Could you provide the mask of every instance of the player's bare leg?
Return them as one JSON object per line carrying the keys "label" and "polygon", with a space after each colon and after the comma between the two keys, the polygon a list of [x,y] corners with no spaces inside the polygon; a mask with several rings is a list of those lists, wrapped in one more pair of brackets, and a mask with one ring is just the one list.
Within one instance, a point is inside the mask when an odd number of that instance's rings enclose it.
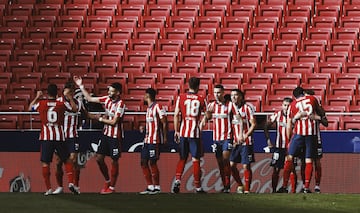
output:
{"label": "player's bare leg", "polygon": [[279,178],[280,169],[278,168],[276,168],[274,167],[272,175],[272,189],[273,191],[271,192],[275,193],[277,189]]}
{"label": "player's bare leg", "polygon": [[314,191],[317,193],[320,193],[321,192],[320,189],[320,180],[321,182],[322,169],[320,159],[316,159],[315,162],[315,187]]}
{"label": "player's bare leg", "polygon": [[236,192],[240,194],[242,194],[244,192],[244,188],[239,174],[239,170],[237,168],[237,163],[233,162],[230,162],[231,172],[232,175],[234,179],[238,185],[237,190]]}
{"label": "player's bare leg", "polygon": [[96,160],[99,167],[100,171],[102,174],[105,180],[105,184],[103,189],[99,192],[102,194],[109,194],[105,192],[107,192],[109,187],[110,187],[110,179],[107,165],[106,164],[104,158],[105,160],[105,156],[101,154],[97,154],[96,156]]}
{"label": "player's bare leg", "polygon": [[53,192],[53,194],[58,194],[63,193],[63,170],[62,165],[63,167],[63,161],[61,161],[59,157],[56,155],[55,154],[56,162],[56,169],[55,173],[56,181],[58,185],[58,186]]}

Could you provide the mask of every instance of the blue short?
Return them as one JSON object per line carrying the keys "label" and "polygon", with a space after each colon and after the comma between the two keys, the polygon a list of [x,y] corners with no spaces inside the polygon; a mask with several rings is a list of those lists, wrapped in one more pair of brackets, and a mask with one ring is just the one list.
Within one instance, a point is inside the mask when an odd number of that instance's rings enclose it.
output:
{"label": "blue short", "polygon": [[100,141],[99,142],[98,147],[97,154],[100,154],[108,156],[115,160],[120,158],[121,156],[121,147],[119,139],[115,138],[113,138],[103,135]]}
{"label": "blue short", "polygon": [[54,152],[56,152],[59,157],[62,161],[66,161],[69,158],[70,154],[67,148],[67,146],[65,142],[63,141],[50,141],[46,140],[46,141],[41,140],[40,143],[41,156],[40,158],[41,162],[48,163],[52,162],[52,160]]}
{"label": "blue short", "polygon": [[231,151],[232,149],[232,145],[231,140],[222,140],[220,141],[214,141],[213,148],[213,152],[215,152],[215,153],[216,158],[218,158],[222,157],[223,153],[223,151]]}
{"label": "blue short", "polygon": [[160,155],[159,149],[159,145],[157,144],[150,144],[144,143],[144,144],[141,151],[141,159],[148,160],[158,160]]}
{"label": "blue short", "polygon": [[232,162],[244,164],[248,164],[250,163],[248,155],[248,147],[245,145],[236,145],[232,150],[230,157],[230,162]]}
{"label": "blue short", "polygon": [[314,155],[315,148],[314,137],[313,135],[307,136],[298,135],[294,135],[291,140],[290,146],[289,149],[289,155],[296,156],[300,156],[302,150],[305,150],[305,158],[310,158],[314,159],[315,153]]}
{"label": "blue short", "polygon": [[79,153],[79,145],[78,138],[67,138],[65,142],[70,153]]}
{"label": "blue short", "polygon": [[279,169],[283,169],[284,167],[285,159],[287,152],[286,148],[275,148],[270,165],[271,166]]}
{"label": "blue short", "polygon": [[189,154],[190,152],[192,156],[192,157],[198,159],[203,156],[203,151],[201,141],[199,138],[190,138],[180,137],[179,150],[180,158],[183,159],[187,159]]}

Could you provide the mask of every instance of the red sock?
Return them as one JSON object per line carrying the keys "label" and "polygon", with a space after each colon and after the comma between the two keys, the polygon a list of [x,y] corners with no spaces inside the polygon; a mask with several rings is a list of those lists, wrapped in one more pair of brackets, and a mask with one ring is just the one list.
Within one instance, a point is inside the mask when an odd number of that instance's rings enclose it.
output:
{"label": "red sock", "polygon": [[66,162],[65,165],[65,169],[68,180],[68,183],[74,183],[73,169],[73,165],[72,162]]}
{"label": "red sock", "polygon": [[273,192],[276,192],[277,187],[279,178],[279,175],[275,170],[272,175],[272,186]]}
{"label": "red sock", "polygon": [[322,172],[322,168],[320,163],[319,163],[315,165],[315,183],[318,187],[320,184]]}
{"label": "red sock", "polygon": [[306,163],[305,172],[305,188],[307,188],[308,189],[310,185],[310,181],[312,176],[313,167],[313,163],[312,162],[310,163]]}
{"label": "red sock", "polygon": [[117,164],[112,164],[111,173],[110,186],[114,187],[116,183],[119,172],[119,165]]}
{"label": "red sock", "polygon": [[231,172],[230,163],[229,161],[225,161],[224,164],[224,176],[225,182],[224,186],[230,187],[228,186],[230,186],[230,180]]}
{"label": "red sock", "polygon": [[58,186],[63,187],[63,175],[62,164],[58,165],[56,165],[56,171],[55,173],[56,181],[58,185]]}
{"label": "red sock", "polygon": [[291,172],[290,177],[291,185],[292,193],[296,193],[297,178],[297,174],[293,172]]}
{"label": "red sock", "polygon": [[80,172],[80,168],[77,166],[75,166],[74,169],[73,173],[74,171],[74,184],[77,186],[79,186]]}
{"label": "red sock", "polygon": [[148,166],[149,165],[144,165],[140,166],[142,167],[143,174],[146,181],[147,185],[153,185],[151,174],[150,169]]}
{"label": "red sock", "polygon": [[244,169],[245,186],[245,191],[250,191],[251,174],[250,169]]}
{"label": "red sock", "polygon": [[186,160],[182,159],[181,158],[178,162],[176,169],[176,178],[177,180],[181,180],[181,177],[183,173],[185,166]]}
{"label": "red sock", "polygon": [[157,164],[150,164],[151,172],[152,177],[154,185],[160,185],[160,174]]}
{"label": "red sock", "polygon": [[293,171],[293,167],[294,167],[292,160],[288,160],[284,162],[286,163],[285,164],[283,174],[283,187],[286,188],[287,188],[288,184],[291,171]]}
{"label": "red sock", "polygon": [[200,188],[201,186],[200,180],[201,178],[201,173],[200,162],[198,159],[197,161],[193,161],[193,166],[194,180],[194,184],[196,188]]}
{"label": "red sock", "polygon": [[239,172],[236,166],[235,165],[231,167],[231,172],[234,179],[239,186],[242,186],[243,185],[240,177]]}
{"label": "red sock", "polygon": [[50,170],[49,166],[43,166],[42,169],[42,173],[45,183],[47,190],[51,189],[50,176]]}

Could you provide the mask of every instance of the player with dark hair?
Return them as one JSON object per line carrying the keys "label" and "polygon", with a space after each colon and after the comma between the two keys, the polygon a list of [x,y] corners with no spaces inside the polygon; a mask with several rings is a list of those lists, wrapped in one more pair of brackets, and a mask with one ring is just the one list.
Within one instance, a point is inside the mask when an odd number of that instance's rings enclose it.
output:
{"label": "player with dark hair", "polygon": [[[122,87],[120,83],[112,83],[108,88],[108,95],[100,97],[92,97],[83,86],[82,78],[74,75],[74,82],[78,85],[82,92],[85,98],[88,102],[101,103],[105,110],[105,116],[91,116],[91,118],[96,119],[100,122],[104,124],[103,135],[99,143],[97,152],[96,157],[97,162],[100,170],[105,179],[105,184],[104,188],[100,192],[100,194],[109,194],[115,192],[115,186],[119,172],[119,165],[118,161],[121,155],[121,143],[123,134],[122,127],[122,121],[124,114],[125,105],[121,99],[120,100],[120,95],[122,91]],[[108,168],[105,162],[105,156],[110,156],[112,160],[111,163],[111,178],[109,175]]]}
{"label": "player with dark hair", "polygon": [[[66,144],[70,153],[70,160],[73,164],[74,172],[73,171],[74,177],[74,182],[75,186],[79,189],[79,182],[80,168],[77,162],[77,158],[79,150],[78,132],[77,130],[78,126],[79,114],[82,108],[82,104],[79,100],[75,99],[74,101],[77,107],[77,112],[65,112],[64,125],[65,138]],[[63,192],[63,171],[62,166],[64,162],[60,160],[57,155],[56,171],[55,175],[58,186],[53,192],[53,194],[59,194]],[[69,93],[74,97],[75,86],[73,82],[70,81],[65,84],[64,93]],[[60,96],[57,100],[67,103],[71,102],[64,96]]]}
{"label": "player with dark hair", "polygon": [[166,111],[160,104],[156,102],[156,92],[153,88],[149,88],[145,90],[144,100],[148,107],[146,115],[146,132],[144,140],[144,144],[141,153],[141,166],[147,185],[147,189],[139,194],[156,194],[161,192],[160,183],[160,173],[157,164],[160,155],[159,146],[160,143],[165,144],[167,143],[167,132],[168,132]]}
{"label": "player with dark hair", "polygon": [[[305,159],[305,174],[304,193],[310,193],[309,189],[312,173],[313,168],[314,150],[315,149],[314,142],[314,136],[317,130],[315,121],[311,119],[311,117],[319,105],[317,99],[313,96],[305,96],[303,88],[298,87],[293,90],[293,94],[296,99],[290,105],[288,111],[287,130],[287,134],[291,141],[289,145],[289,149],[287,158],[285,162],[284,171],[284,179],[282,188],[286,188],[288,183],[289,177],[291,172],[294,168],[293,159],[294,156],[299,156],[302,149],[304,151]],[[301,115],[298,117],[299,113]],[[294,134],[292,137],[292,132]]]}
{"label": "player with dark hair", "polygon": [[57,96],[57,86],[54,84],[49,84],[47,89],[48,99],[40,100],[43,95],[41,91],[38,91],[36,96],[29,106],[29,111],[39,111],[42,126],[39,139],[41,144],[40,144],[42,168],[42,173],[46,187],[45,195],[50,195],[53,193],[50,180],[50,164],[52,161],[53,153],[56,151],[60,159],[64,162],[70,190],[75,194],[80,194],[73,182],[73,163],[69,159],[69,152],[65,142],[64,125],[64,120],[65,112],[69,111],[73,112],[77,112],[77,107],[74,101],[72,93],[68,90],[64,90],[64,95],[70,102],[64,102],[56,100]]}
{"label": "player with dark hair", "polygon": [[178,96],[175,107],[174,118],[174,130],[175,128],[174,138],[175,142],[179,144],[179,150],[180,158],[177,164],[175,181],[172,189],[173,193],[179,193],[180,189],[181,179],[189,153],[191,154],[192,158],[193,170],[194,178],[195,192],[200,193],[205,193],[201,186],[201,174],[200,159],[203,155],[202,145],[200,137],[201,135],[201,129],[200,118],[201,114],[206,108],[206,101],[204,96],[198,94],[200,83],[200,79],[195,77],[191,77],[188,82],[189,86],[189,90],[187,93],[183,93]]}
{"label": "player with dark hair", "polygon": [[226,193],[230,193],[230,178],[231,174],[230,163],[230,155],[232,148],[232,141],[233,139],[231,122],[232,124],[233,115],[237,113],[235,105],[230,101],[226,101],[224,97],[224,89],[223,85],[219,84],[215,86],[213,91],[215,100],[208,105],[206,113],[203,120],[203,126],[209,120],[213,119],[213,139],[214,143],[212,147],[215,154],[220,173],[224,188],[223,188],[222,192]]}
{"label": "player with dark hair", "polygon": [[[252,135],[256,127],[256,122],[254,114],[255,111],[253,106],[245,102],[245,96],[244,92],[238,89],[233,89],[231,92],[231,98],[237,110],[236,114],[241,118],[235,120],[241,121],[241,128],[238,124],[233,126],[239,128],[234,128],[234,137],[236,144],[232,151],[230,158],[230,162],[231,170],[233,176],[235,180],[238,184],[237,193],[243,193],[247,194],[250,193],[250,189],[252,178],[251,162],[255,162],[253,147],[254,140]],[[243,165],[244,171],[245,187],[242,186],[242,183],[239,177],[239,173],[237,167],[237,163],[241,163]]]}
{"label": "player with dark hair", "polygon": [[[274,151],[272,156],[272,160],[270,166],[274,167],[273,168],[272,181],[272,191],[274,194],[277,190],[277,188],[279,177],[279,173],[284,167],[285,158],[287,154],[287,150],[289,139],[286,134],[287,115],[287,111],[289,106],[293,100],[288,97],[284,97],[282,104],[282,109],[275,112],[271,115],[264,128],[264,132],[266,139],[268,148],[274,147]],[[271,141],[268,129],[274,124],[276,124],[276,135],[275,148]],[[290,178],[291,180],[292,190],[295,191],[296,187],[295,180],[296,182],[296,175],[295,171],[293,171]],[[288,190],[284,190],[285,193]]]}

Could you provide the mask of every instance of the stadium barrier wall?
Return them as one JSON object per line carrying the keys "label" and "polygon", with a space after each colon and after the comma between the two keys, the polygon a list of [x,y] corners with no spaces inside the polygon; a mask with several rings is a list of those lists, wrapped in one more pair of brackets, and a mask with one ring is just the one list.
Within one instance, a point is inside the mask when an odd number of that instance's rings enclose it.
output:
{"label": "stadium barrier wall", "polygon": [[[1,131],[0,135],[3,139],[0,144],[0,192],[7,192],[44,192],[45,188],[41,173],[41,169],[38,138],[38,131]],[[360,193],[360,138],[360,131],[338,131],[330,132],[322,132],[324,151],[324,156],[322,160],[322,179],[321,188],[323,193]],[[140,166],[140,154],[141,142],[143,135],[136,131],[126,132],[122,148],[123,152],[120,161],[120,173],[116,187],[117,192],[138,192],[143,190],[146,186]],[[80,136],[82,148],[79,160],[82,166],[80,180],[81,192],[99,192],[104,182],[103,178],[97,166],[92,148],[97,142],[101,135],[101,131],[81,131]],[[255,156],[256,162],[252,164],[253,178],[251,191],[257,193],[271,193],[271,179],[272,169],[269,165],[271,160],[271,153],[263,153],[262,149],[266,144],[262,131],[255,131]],[[222,188],[221,180],[214,155],[211,151],[211,131],[206,131],[203,135],[205,154],[201,163],[203,167],[202,175],[202,185],[205,190],[211,192],[219,192]],[[159,163],[161,188],[163,192],[170,192],[175,174],[176,164],[179,158],[176,152],[177,146],[170,140],[167,146],[163,147]],[[189,193],[194,191],[192,169],[192,164],[190,160],[186,165],[180,192]],[[297,190],[301,190],[302,184],[300,177],[300,166],[297,166],[298,180]],[[51,173],[53,189],[57,186],[54,178],[55,168],[52,163]],[[232,191],[236,191],[236,184],[232,178]],[[240,176],[244,174],[239,164]],[[169,132],[168,137],[172,138],[173,132]],[[271,132],[271,138],[275,136],[274,132]],[[64,186],[68,183],[64,177]],[[281,179],[278,186],[281,186]]]}

